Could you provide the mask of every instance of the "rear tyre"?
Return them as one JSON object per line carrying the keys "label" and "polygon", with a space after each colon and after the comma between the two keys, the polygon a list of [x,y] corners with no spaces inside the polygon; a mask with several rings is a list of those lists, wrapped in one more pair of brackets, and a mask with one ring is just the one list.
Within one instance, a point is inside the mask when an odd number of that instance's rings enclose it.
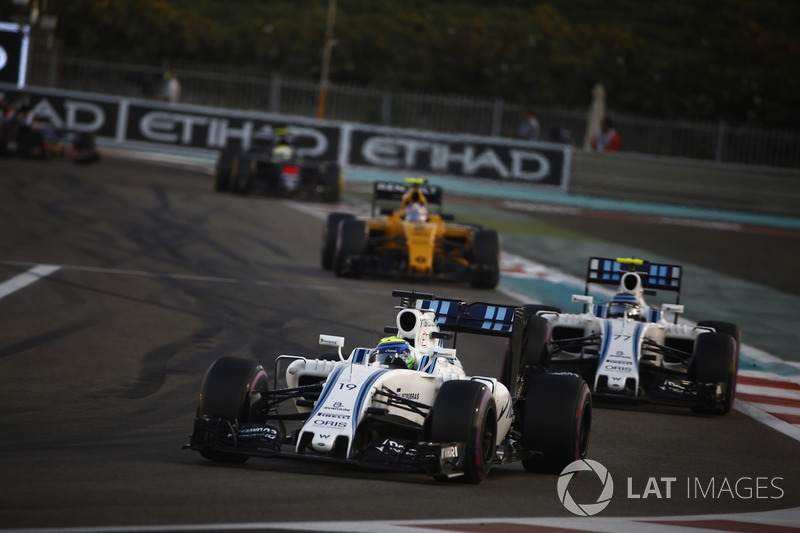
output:
{"label": "rear tyre", "polygon": [[472,274],[471,285],[476,288],[489,289],[496,287],[499,282],[500,277],[499,268],[500,240],[497,232],[490,230],[478,230],[473,235],[472,242],[473,246],[472,261]]}
{"label": "rear tyre", "polygon": [[[224,357],[217,360],[208,370],[202,385],[196,413],[197,418],[208,416],[226,419],[233,425],[255,421],[254,403],[268,391],[268,377],[262,366],[252,360],[230,357]],[[208,447],[200,449],[200,454],[211,461],[229,463],[244,463],[249,458],[241,455],[222,452]]]}
{"label": "rear tyre", "polygon": [[549,325],[546,319],[537,316],[537,312],[545,310],[561,313],[558,307],[544,305],[524,305],[515,309],[514,321],[512,327],[512,335],[508,343],[501,375],[501,380],[511,392],[513,396],[525,394],[526,390],[516,390],[520,375],[524,378],[527,373],[541,373],[546,371],[549,366],[550,356],[547,347],[547,342],[549,335]]}
{"label": "rear tyre", "polygon": [[334,255],[336,247],[338,234],[339,223],[344,220],[355,219],[354,215],[347,213],[334,212],[329,214],[325,225],[323,226],[322,241],[321,262],[323,269],[328,270],[332,268]]}
{"label": "rear tyre", "polygon": [[433,442],[466,442],[463,460],[464,478],[468,483],[479,483],[489,473],[495,453],[497,436],[497,417],[496,405],[489,389],[482,383],[476,381],[453,380],[443,383],[429,415],[429,440]]}
{"label": "rear tyre", "polygon": [[335,274],[340,277],[344,276],[355,277],[359,277],[359,271],[354,259],[363,254],[366,247],[367,239],[367,231],[366,224],[363,220],[349,219],[343,219],[339,225],[336,246],[332,264],[332,268]]}
{"label": "rear tyre", "polygon": [[592,403],[590,390],[583,379],[573,374],[540,374],[531,377],[529,384],[529,389],[524,406],[522,440],[526,452],[539,452],[532,457],[522,461],[525,469],[532,472],[559,473],[569,464],[585,457],[588,450],[592,416]]}
{"label": "rear tyre", "polygon": [[700,383],[716,383],[723,389],[714,406],[700,405],[692,407],[693,412],[723,415],[728,413],[732,407],[735,398],[737,341],[730,334],[718,332],[702,333],[696,338],[692,366],[694,380]]}

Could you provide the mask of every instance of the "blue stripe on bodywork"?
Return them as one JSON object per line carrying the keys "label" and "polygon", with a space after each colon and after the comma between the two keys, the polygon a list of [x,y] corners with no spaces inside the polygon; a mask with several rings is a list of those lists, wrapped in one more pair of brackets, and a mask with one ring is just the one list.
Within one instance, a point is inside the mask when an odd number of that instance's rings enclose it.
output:
{"label": "blue stripe on bodywork", "polygon": [[345,366],[341,366],[333,370],[326,382],[326,384],[311,414],[310,413],[309,419],[316,415],[330,394],[339,376],[345,368]]}
{"label": "blue stripe on bodywork", "polygon": [[377,379],[389,370],[381,370],[375,372],[366,379],[362,385],[355,402],[353,413],[353,419],[352,430],[354,435],[359,422],[362,408],[367,396],[371,390],[373,384]]}
{"label": "blue stripe on bodywork", "polygon": [[611,341],[611,325],[607,320],[603,324],[604,328],[603,341],[601,348],[600,355],[600,359],[598,363],[598,368],[603,364],[607,356],[608,346]]}
{"label": "blue stripe on bodywork", "polygon": [[640,345],[641,337],[643,333],[645,324],[639,322],[636,326],[634,334],[634,362],[638,376],[639,369],[640,357]]}

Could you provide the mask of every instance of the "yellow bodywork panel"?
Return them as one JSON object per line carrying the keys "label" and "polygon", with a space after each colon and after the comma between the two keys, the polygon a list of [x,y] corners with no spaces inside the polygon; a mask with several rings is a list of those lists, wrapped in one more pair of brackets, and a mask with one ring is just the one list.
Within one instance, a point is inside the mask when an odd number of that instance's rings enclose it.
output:
{"label": "yellow bodywork panel", "polygon": [[447,251],[442,245],[447,239],[463,241],[466,245],[471,245],[471,232],[468,228],[455,225],[446,225],[440,216],[435,214],[429,215],[427,222],[411,222],[402,219],[402,210],[387,216],[385,219],[372,219],[367,221],[367,226],[371,235],[383,235],[385,248],[407,249],[408,257],[408,272],[416,274],[433,274],[434,256],[445,256],[464,265],[469,263],[460,251]]}

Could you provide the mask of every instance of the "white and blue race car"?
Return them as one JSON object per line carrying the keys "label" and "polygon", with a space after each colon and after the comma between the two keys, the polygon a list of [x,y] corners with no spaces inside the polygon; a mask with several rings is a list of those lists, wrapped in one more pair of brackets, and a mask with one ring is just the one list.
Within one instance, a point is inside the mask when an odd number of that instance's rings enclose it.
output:
{"label": "white and blue race car", "polygon": [[[457,477],[472,483],[480,482],[494,465],[520,460],[528,471],[559,472],[567,465],[586,456],[591,422],[591,395],[586,382],[574,373],[550,374],[524,364],[511,389],[494,377],[468,376],[456,354],[455,344],[457,333],[472,333],[511,338],[511,346],[520,346],[524,328],[519,327],[522,308],[445,299],[413,292],[393,291],[393,296],[401,298],[395,325],[383,329],[389,336],[373,348],[358,347],[343,355],[344,337],[319,336],[319,344],[339,350],[316,358],[282,354],[275,361],[275,379],[270,382],[263,367],[254,360],[226,357],[219,359],[209,368],[202,385],[189,447],[213,462],[243,463],[250,457],[292,457],[341,462],[382,469],[425,472],[440,480]],[[277,376],[282,376],[286,386],[278,387]]]}
{"label": "white and blue race car", "polygon": [[[594,397],[639,401],[690,407],[697,413],[727,414],[734,403],[741,337],[739,327],[728,322],[708,321],[678,323],[678,315],[685,310],[680,302],[682,266],[652,263],[638,259],[591,257],[588,263],[585,294],[572,296],[572,301],[584,305],[584,312],[579,314],[563,313],[556,307],[541,306],[532,310],[528,329],[533,332],[531,343],[541,347],[552,369],[571,370],[581,375],[590,384]],[[591,284],[615,285],[617,292],[607,303],[596,303],[590,293]],[[663,303],[660,309],[647,304],[644,295],[655,295],[657,290],[677,293],[675,303]]]}

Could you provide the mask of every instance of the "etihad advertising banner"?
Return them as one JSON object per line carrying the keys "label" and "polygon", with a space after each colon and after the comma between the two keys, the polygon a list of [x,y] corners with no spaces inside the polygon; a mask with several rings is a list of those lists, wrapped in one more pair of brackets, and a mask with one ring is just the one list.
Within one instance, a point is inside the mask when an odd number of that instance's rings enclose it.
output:
{"label": "etihad advertising banner", "polygon": [[422,175],[436,175],[524,183],[567,191],[571,150],[569,146],[547,143],[534,143],[502,138],[449,134],[309,119],[301,117],[161,102],[42,88],[19,89],[0,83],[0,90],[9,101],[26,100],[32,105],[36,120],[70,130],[95,133],[100,138],[120,143],[131,142],[206,150],[249,149],[257,135],[270,135],[275,128],[288,128],[302,157],[323,161],[337,160],[343,168],[354,167]]}
{"label": "etihad advertising banner", "polygon": [[29,39],[29,26],[5,22],[0,22],[0,82],[12,84],[19,88],[25,86]]}

